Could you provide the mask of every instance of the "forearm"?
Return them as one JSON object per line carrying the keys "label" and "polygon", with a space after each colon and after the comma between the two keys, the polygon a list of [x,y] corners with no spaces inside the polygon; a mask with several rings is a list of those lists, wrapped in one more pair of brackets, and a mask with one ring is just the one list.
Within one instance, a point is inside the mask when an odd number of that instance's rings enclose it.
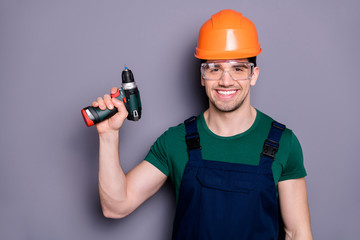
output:
{"label": "forearm", "polygon": [[126,181],[126,177],[124,172],[121,167],[119,159],[119,140],[118,133],[116,130],[115,132],[99,135],[99,170],[98,179],[99,191],[102,209],[105,216],[108,217],[115,218],[122,217],[125,211],[123,206],[126,201],[127,195]]}
{"label": "forearm", "polygon": [[304,177],[299,179],[295,179],[278,182],[278,187],[281,213],[284,223],[286,235],[286,240],[313,240],[311,229],[310,219],[310,215],[307,197],[306,185]]}

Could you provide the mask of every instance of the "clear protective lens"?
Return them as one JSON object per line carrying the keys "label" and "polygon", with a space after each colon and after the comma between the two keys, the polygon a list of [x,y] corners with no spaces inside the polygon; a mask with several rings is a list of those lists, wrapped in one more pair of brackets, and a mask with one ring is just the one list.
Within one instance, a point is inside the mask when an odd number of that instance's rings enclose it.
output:
{"label": "clear protective lens", "polygon": [[207,80],[219,80],[224,76],[225,72],[228,72],[230,76],[233,80],[246,80],[251,78],[253,72],[254,64],[252,63],[246,62],[228,61],[226,62],[210,62],[202,63],[201,65],[201,69],[202,77]]}

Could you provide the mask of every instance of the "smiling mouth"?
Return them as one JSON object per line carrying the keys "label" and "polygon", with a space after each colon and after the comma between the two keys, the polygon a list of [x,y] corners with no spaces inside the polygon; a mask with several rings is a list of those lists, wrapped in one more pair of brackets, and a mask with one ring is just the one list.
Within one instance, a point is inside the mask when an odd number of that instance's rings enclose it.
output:
{"label": "smiling mouth", "polygon": [[217,90],[216,92],[221,95],[225,96],[229,96],[234,94],[238,91],[236,90],[226,90],[228,91],[221,90]]}

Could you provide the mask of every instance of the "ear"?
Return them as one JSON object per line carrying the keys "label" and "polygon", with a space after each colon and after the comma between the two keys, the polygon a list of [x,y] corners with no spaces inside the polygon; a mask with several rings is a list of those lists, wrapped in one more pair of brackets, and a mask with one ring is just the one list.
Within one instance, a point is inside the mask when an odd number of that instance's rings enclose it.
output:
{"label": "ear", "polygon": [[255,67],[253,73],[253,74],[250,80],[250,86],[255,86],[256,83],[259,75],[259,67]]}
{"label": "ear", "polygon": [[201,77],[201,84],[204,88],[205,84],[205,79],[204,81],[203,77]]}

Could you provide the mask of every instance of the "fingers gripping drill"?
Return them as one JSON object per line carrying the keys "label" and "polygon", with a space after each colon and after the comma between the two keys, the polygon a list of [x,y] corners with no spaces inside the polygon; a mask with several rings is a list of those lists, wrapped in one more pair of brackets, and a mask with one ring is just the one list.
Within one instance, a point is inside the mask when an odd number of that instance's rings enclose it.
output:
{"label": "fingers gripping drill", "polygon": [[[116,93],[110,96],[116,98],[123,102],[129,114],[128,114],[127,120],[138,121],[141,117],[141,112],[142,108],[141,103],[139,91],[136,84],[132,71],[126,67],[125,68],[122,73],[122,87],[118,89]],[[101,110],[99,107],[88,106],[88,107],[82,109],[81,112],[85,122],[88,127],[89,127],[111,117],[118,112],[117,108]]]}

